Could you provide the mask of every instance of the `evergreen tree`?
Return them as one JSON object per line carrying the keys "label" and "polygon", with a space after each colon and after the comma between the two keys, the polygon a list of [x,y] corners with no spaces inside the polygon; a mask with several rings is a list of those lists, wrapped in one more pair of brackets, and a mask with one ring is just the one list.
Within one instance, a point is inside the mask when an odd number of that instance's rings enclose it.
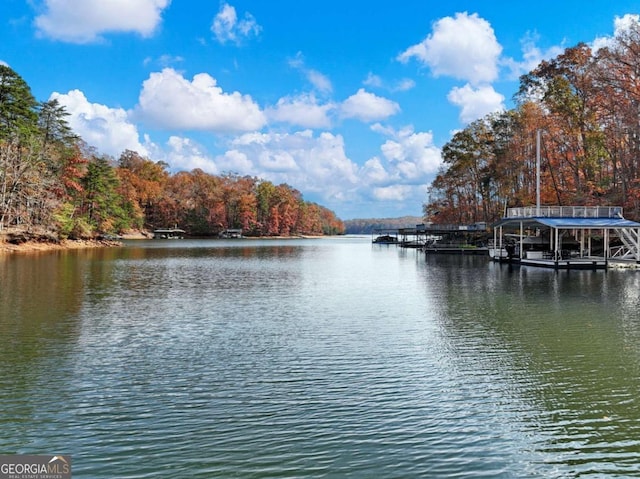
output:
{"label": "evergreen tree", "polygon": [[42,139],[43,149],[52,144],[55,144],[64,147],[73,146],[79,140],[78,136],[74,134],[66,119],[69,115],[64,106],[60,105],[57,98],[49,101],[41,103],[38,108],[38,125]]}
{"label": "evergreen tree", "polygon": [[37,131],[37,123],[38,119],[36,111],[37,106],[37,102],[32,94],[29,86],[16,72],[9,67],[4,65],[0,65],[0,140],[4,140],[17,135],[21,137],[32,134]]}
{"label": "evergreen tree", "polygon": [[87,171],[82,181],[84,194],[83,211],[89,223],[100,233],[117,232],[130,228],[130,223],[126,205],[118,191],[119,181],[114,169],[105,158],[94,158],[87,166]]}

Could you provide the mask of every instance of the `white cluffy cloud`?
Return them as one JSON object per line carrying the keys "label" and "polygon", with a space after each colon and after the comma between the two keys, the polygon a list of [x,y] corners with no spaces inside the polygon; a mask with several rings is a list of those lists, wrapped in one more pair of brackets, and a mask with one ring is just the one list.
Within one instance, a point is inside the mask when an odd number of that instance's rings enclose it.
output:
{"label": "white cluffy cloud", "polygon": [[385,136],[389,137],[381,147],[381,156],[376,156],[368,160],[363,166],[360,171],[362,182],[368,189],[374,201],[388,201],[421,204],[424,200],[427,186],[442,164],[440,149],[433,144],[433,136],[431,132],[415,132],[412,127],[406,127],[398,131],[378,124],[373,124],[372,130]]}
{"label": "white cluffy cloud", "polygon": [[130,122],[126,111],[120,108],[111,108],[101,104],[89,102],[81,90],[72,90],[65,94],[54,92],[49,99],[56,99],[63,106],[69,114],[67,120],[74,133],[78,134],[87,144],[96,148],[98,152],[117,157],[125,150],[129,149],[138,152],[143,155],[147,155],[149,143],[147,139],[144,145],[140,143],[139,134],[136,126]]}
{"label": "white cluffy cloud", "polygon": [[400,108],[397,103],[387,99],[368,92],[361,88],[356,93],[345,100],[341,106],[341,115],[345,118],[354,118],[366,122],[383,120],[399,112]]}
{"label": "white cluffy cloud", "polygon": [[281,98],[274,107],[268,108],[265,112],[271,121],[282,122],[300,126],[306,128],[329,128],[331,125],[330,113],[335,109],[335,105],[331,103],[320,104],[314,94],[303,94],[298,96]]}
{"label": "white cluffy cloud", "polygon": [[[504,108],[504,96],[496,92],[491,83],[498,79],[501,64],[508,64],[514,72],[524,66],[512,60],[501,60],[502,46],[498,43],[493,29],[489,23],[477,14],[456,13],[454,17],[444,17],[434,23],[432,32],[422,42],[410,47],[398,56],[398,60],[405,63],[414,58],[430,68],[434,76],[447,76],[466,81],[463,87],[454,87],[447,96],[448,101],[460,108],[460,119],[464,124],[488,114]],[[535,61],[541,54],[532,43],[528,43],[524,52],[529,54],[528,63]]]}
{"label": "white cluffy cloud", "polygon": [[498,76],[498,62],[502,49],[496,38],[494,31],[490,24],[476,14],[464,13],[455,13],[455,17],[445,17],[437,21],[433,26],[433,33],[427,36],[422,42],[410,47],[398,56],[398,60],[406,62],[413,58],[428,66],[435,76],[449,76],[476,84],[494,81]]}
{"label": "white cluffy cloud", "polygon": [[504,96],[494,90],[493,86],[482,86],[475,88],[468,84],[461,87],[454,87],[448,94],[447,99],[452,103],[460,107],[460,120],[464,123],[469,123],[490,113],[496,112],[505,109],[504,102]]}
{"label": "white cluffy cloud", "polygon": [[373,195],[376,200],[381,201],[406,201],[415,195],[414,188],[409,185],[396,184],[398,185],[391,185],[383,187],[377,187],[373,189]]}
{"label": "white cluffy cloud", "polygon": [[219,172],[216,164],[206,152],[204,148],[191,139],[172,135],[166,143],[167,149],[163,151],[159,149],[155,152],[157,157],[161,158],[175,170],[180,170],[191,171],[195,169],[200,169],[211,174],[218,174]]}
{"label": "white cluffy cloud", "polygon": [[592,44],[592,49],[595,51],[605,47],[609,47],[614,44],[614,39],[625,33],[630,31],[633,28],[637,28],[640,23],[640,15],[636,14],[626,14],[622,17],[616,16],[614,19],[614,32],[613,36],[609,36],[599,37],[594,40]]}
{"label": "white cluffy cloud", "polygon": [[169,4],[171,0],[112,0],[108,1],[100,0],[45,0],[45,12],[34,20],[39,34],[58,40],[75,43],[87,43],[100,40],[102,34],[112,32],[134,32],[146,37],[152,35],[161,21],[161,13]]}
{"label": "white cluffy cloud", "polygon": [[[433,143],[433,136],[431,132],[415,132],[410,126],[396,132],[386,128],[385,133],[393,135],[381,147],[381,151],[384,157],[389,161],[394,172],[394,179],[406,182],[422,182],[430,175],[438,171],[441,164],[441,152]],[[379,127],[374,126],[374,131],[381,131]]]}
{"label": "white cluffy cloud", "polygon": [[234,43],[238,45],[246,38],[259,35],[262,29],[253,16],[247,12],[242,19],[238,19],[236,11],[234,7],[228,4],[222,4],[218,13],[215,17],[212,24],[211,29],[218,41],[223,44],[229,42]]}
{"label": "white cluffy cloud", "polygon": [[159,72],[153,73],[144,82],[135,113],[154,126],[166,129],[191,130],[198,130],[218,132],[236,132],[258,130],[264,126],[266,119],[260,108],[249,95],[243,95],[238,92],[226,93],[217,84],[216,79],[205,73],[196,74],[191,82],[172,68],[166,68]]}
{"label": "white cluffy cloud", "polygon": [[248,174],[260,172],[260,176],[275,182],[285,182],[307,191],[321,192],[325,194],[332,192],[337,194],[343,186],[350,188],[357,182],[357,165],[346,156],[343,136],[325,132],[315,136],[311,130],[303,130],[293,133],[247,133],[236,138],[229,144],[230,148],[223,157],[217,157],[216,162],[223,171],[235,171]]}
{"label": "white cluffy cloud", "polygon": [[332,124],[332,117],[338,115],[343,118],[351,118],[366,122],[383,120],[399,112],[400,108],[397,103],[387,99],[368,92],[361,88],[341,103],[336,103],[329,101],[322,104],[313,93],[302,94],[294,97],[285,97],[280,99],[275,106],[267,108],[265,112],[270,121],[287,123],[305,128],[330,128]]}

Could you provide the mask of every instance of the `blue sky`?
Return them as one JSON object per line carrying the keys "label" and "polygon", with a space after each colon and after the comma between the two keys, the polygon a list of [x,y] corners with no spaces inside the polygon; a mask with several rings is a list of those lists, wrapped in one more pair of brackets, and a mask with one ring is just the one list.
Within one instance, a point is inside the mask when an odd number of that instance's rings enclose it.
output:
{"label": "blue sky", "polygon": [[40,102],[56,97],[67,109],[72,128],[100,153],[117,157],[127,148],[156,161],[166,161],[173,172],[198,168],[213,174],[234,173],[258,177],[298,188],[307,201],[315,201],[335,211],[341,219],[420,215],[428,187],[441,165],[440,150],[457,130],[488,113],[511,107],[511,99],[518,86],[518,76],[581,41],[597,47],[638,16],[640,1],[478,1],[283,0],[1,0],[0,60],[22,76]]}

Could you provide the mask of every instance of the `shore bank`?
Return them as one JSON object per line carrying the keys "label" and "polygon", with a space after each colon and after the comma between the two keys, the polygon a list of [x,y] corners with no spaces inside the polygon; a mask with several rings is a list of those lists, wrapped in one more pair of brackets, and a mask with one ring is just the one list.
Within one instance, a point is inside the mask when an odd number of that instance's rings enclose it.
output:
{"label": "shore bank", "polygon": [[27,234],[20,231],[11,230],[9,231],[0,232],[0,255],[16,253],[27,253],[45,251],[58,251],[89,248],[101,248],[118,246],[122,246],[121,241],[102,239],[80,240],[57,240],[49,235]]}
{"label": "shore bank", "polygon": [[[55,251],[105,247],[113,247],[124,246],[120,240],[147,240],[153,237],[151,233],[143,231],[141,232],[129,232],[118,237],[118,240],[114,239],[74,240],[61,240],[57,241],[48,236],[44,235],[39,238],[36,236],[27,240],[15,241],[12,237],[16,232],[10,232],[0,233],[0,255],[6,254]],[[289,236],[274,236],[252,237],[242,237],[246,240],[256,240],[309,239],[326,238],[329,236],[303,235],[293,235]]]}
{"label": "shore bank", "polygon": [[44,252],[51,251],[69,250],[104,247],[114,247],[121,246],[122,242],[111,240],[72,240],[50,241],[29,240],[18,244],[3,240],[3,237],[0,241],[0,255],[18,253]]}

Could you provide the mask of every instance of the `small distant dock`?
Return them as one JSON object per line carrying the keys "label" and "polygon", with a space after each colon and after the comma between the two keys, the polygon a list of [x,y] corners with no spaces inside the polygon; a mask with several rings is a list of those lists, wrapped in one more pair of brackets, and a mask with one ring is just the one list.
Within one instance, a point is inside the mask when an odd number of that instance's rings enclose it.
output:
{"label": "small distant dock", "polygon": [[226,229],[221,231],[218,235],[219,238],[224,239],[238,239],[243,238],[243,230],[241,229]]}
{"label": "small distant dock", "polygon": [[165,228],[163,229],[157,229],[153,231],[153,239],[183,239],[186,231],[178,228]]}

